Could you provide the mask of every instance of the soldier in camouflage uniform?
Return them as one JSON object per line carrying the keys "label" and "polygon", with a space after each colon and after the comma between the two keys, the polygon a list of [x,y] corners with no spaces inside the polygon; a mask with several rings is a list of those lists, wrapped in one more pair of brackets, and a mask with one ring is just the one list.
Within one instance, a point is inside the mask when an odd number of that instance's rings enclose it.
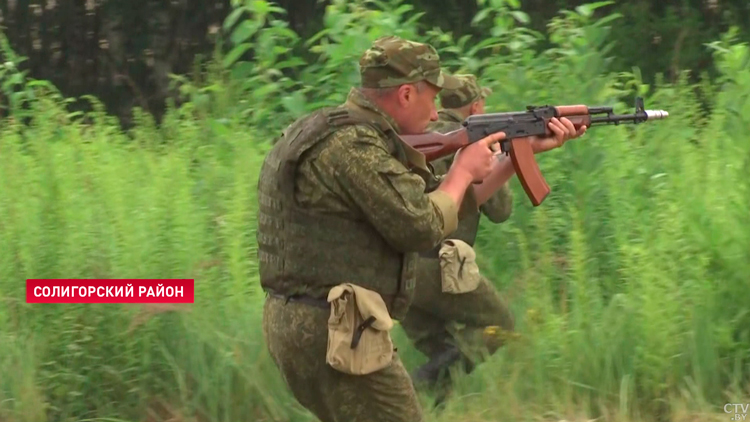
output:
{"label": "soldier in camouflage uniform", "polygon": [[[414,301],[401,325],[418,350],[425,354],[430,360],[416,371],[413,377],[416,384],[434,387],[438,385],[439,377],[447,375],[447,367],[461,360],[465,370],[470,371],[485,352],[494,353],[502,344],[502,338],[514,330],[514,317],[490,281],[480,275],[475,262],[464,262],[464,269],[471,267],[474,271],[466,271],[469,287],[458,292],[446,292],[443,285],[442,267],[438,247],[430,251],[420,254],[417,270],[417,287]],[[484,113],[485,98],[492,92],[489,88],[479,86],[474,75],[455,75],[462,85],[456,89],[443,89],[439,95],[443,109],[438,112],[439,120],[430,124],[428,130],[446,133],[461,127],[461,123],[470,115]],[[472,215],[461,220],[457,230],[448,237],[466,242],[465,253],[474,254],[469,249],[475,242],[481,214],[497,225],[510,217],[512,209],[512,191],[506,182]],[[446,174],[452,165],[454,157],[449,156],[430,163],[436,175]],[[499,335],[487,336],[488,326]]]}
{"label": "soldier in camouflage uniform", "polygon": [[[259,209],[257,235],[260,281],[267,295],[263,311],[263,332],[270,355],[296,399],[323,422],[419,422],[424,419],[412,382],[394,348],[389,333],[394,320],[403,319],[413,298],[417,253],[432,249],[457,228],[459,219],[474,212],[487,194],[477,188],[469,189],[473,181],[484,183],[496,167],[496,153],[491,148],[505,135],[497,133],[463,149],[446,175],[437,180],[430,171],[422,155],[401,141],[397,134],[422,134],[430,121],[438,120],[434,102],[441,88],[458,88],[459,82],[441,70],[438,53],[431,46],[391,37],[377,39],[360,59],[361,88],[353,88],[344,104],[305,115],[288,127],[263,162],[258,183]],[[558,147],[576,131],[557,121],[547,149]]]}

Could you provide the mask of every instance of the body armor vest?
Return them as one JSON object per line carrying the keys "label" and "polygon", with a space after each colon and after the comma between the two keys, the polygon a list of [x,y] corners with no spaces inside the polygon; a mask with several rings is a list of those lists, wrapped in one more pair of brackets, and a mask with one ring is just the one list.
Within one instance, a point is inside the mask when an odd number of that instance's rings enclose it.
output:
{"label": "body armor vest", "polygon": [[[481,214],[478,210],[462,217],[459,221],[456,230],[448,234],[447,239],[458,239],[463,241],[472,246],[474,245],[478,232],[480,222]],[[441,246],[439,245],[428,252],[421,253],[421,255],[427,257],[437,257]],[[437,189],[439,182],[434,182],[428,185],[427,191],[430,192]],[[449,166],[450,162],[446,164]]]}
{"label": "body armor vest", "polygon": [[380,293],[395,320],[404,317],[413,297],[417,253],[401,253],[389,246],[385,239],[366,221],[312,211],[298,205],[295,199],[295,176],[300,157],[335,131],[347,125],[364,124],[374,128],[389,140],[392,154],[406,165],[406,156],[397,136],[390,128],[343,107],[321,109],[298,120],[288,127],[265,159],[259,176],[258,189],[259,210],[257,231],[259,270],[262,288],[284,296],[304,295],[325,299],[331,288],[341,283],[349,282]]}
{"label": "body armor vest", "polygon": [[481,217],[481,213],[478,211],[466,216],[458,222],[458,225],[456,230],[447,237],[449,238],[462,240],[473,247],[477,237]]}
{"label": "body armor vest", "polygon": [[[481,217],[481,214],[477,209],[477,213],[472,213],[459,220],[457,228],[454,232],[449,234],[448,238],[461,240],[472,246],[475,244]],[[447,133],[461,126],[461,121],[459,116],[441,109],[438,113],[439,120],[431,123],[428,130],[432,130],[442,133]],[[453,162],[453,155],[438,160],[432,165],[437,175],[446,175]],[[440,245],[434,250],[428,256],[437,256]],[[435,190],[438,187],[434,186]]]}

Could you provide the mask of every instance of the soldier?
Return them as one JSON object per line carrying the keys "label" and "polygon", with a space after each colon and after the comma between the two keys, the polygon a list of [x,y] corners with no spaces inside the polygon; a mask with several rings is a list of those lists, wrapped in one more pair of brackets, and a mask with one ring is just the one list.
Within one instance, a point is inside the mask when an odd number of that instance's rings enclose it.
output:
{"label": "soldier", "polygon": [[[505,221],[510,217],[512,209],[512,191],[506,182],[475,212],[460,221],[457,230],[450,235],[450,243],[454,248],[446,250],[439,247],[420,255],[417,267],[417,278],[415,298],[406,317],[400,324],[417,349],[429,357],[429,361],[413,374],[414,383],[431,388],[440,387],[438,402],[442,400],[449,386],[441,382],[440,376],[448,376],[448,367],[456,363],[462,363],[463,369],[469,373],[485,351],[493,354],[502,344],[503,337],[514,330],[514,317],[490,281],[480,275],[472,248],[476,239],[481,213],[496,225]],[[461,123],[470,115],[484,113],[485,98],[492,92],[489,88],[479,86],[474,75],[454,75],[462,82],[458,89],[444,89],[439,94],[443,109],[438,112],[439,120],[430,124],[428,130],[446,133],[461,127]],[[450,156],[430,162],[437,177],[446,174],[451,167],[454,157]],[[451,259],[463,259],[462,277],[450,277]],[[486,327],[499,328],[499,336],[486,336]],[[462,286],[458,288],[450,284],[460,280]]]}
{"label": "soldier", "polygon": [[[267,294],[263,312],[264,337],[272,359],[298,402],[324,422],[420,422],[423,417],[413,384],[394,347],[389,332],[395,320],[403,319],[414,295],[416,253],[429,250],[455,230],[459,219],[484,202],[498,183],[507,181],[507,168],[498,165],[493,147],[505,134],[495,134],[463,149],[446,175],[438,180],[430,173],[423,156],[402,142],[398,134],[421,134],[436,117],[435,98],[442,88],[458,88],[458,81],[441,70],[439,56],[433,47],[392,36],[377,39],[360,59],[361,87],[352,88],[344,104],[305,115],[288,127],[263,162],[258,183],[259,211],[257,233],[260,281]],[[529,140],[536,152],[549,150],[578,135],[570,122],[554,120],[549,125],[555,137]]]}

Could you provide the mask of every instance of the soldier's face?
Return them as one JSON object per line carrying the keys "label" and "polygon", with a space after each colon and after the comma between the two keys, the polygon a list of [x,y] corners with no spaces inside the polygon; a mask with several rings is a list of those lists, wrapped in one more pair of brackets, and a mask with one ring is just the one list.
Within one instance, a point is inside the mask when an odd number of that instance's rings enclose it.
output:
{"label": "soldier's face", "polygon": [[[416,84],[407,86],[410,88],[401,91],[400,100],[401,109],[396,117],[398,123],[403,134],[416,134],[423,133],[431,121],[437,121],[438,119],[436,104],[436,99],[440,89],[428,83],[423,83],[418,91]],[[406,88],[406,85],[401,88]]]}

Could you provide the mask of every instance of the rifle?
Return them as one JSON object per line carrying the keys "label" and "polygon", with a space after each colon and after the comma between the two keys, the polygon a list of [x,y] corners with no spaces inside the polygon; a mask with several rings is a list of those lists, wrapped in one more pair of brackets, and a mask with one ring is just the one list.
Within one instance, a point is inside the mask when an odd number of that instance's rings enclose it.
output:
{"label": "rifle", "polygon": [[530,144],[519,138],[534,136],[546,137],[553,135],[547,125],[552,117],[567,117],[577,129],[584,125],[588,128],[592,126],[625,123],[639,124],[649,120],[668,118],[668,112],[661,110],[645,110],[643,99],[637,96],[634,114],[615,115],[612,107],[591,107],[584,105],[540,106],[527,106],[527,111],[471,115],[462,123],[463,127],[444,134],[433,132],[416,135],[401,135],[404,141],[424,154],[428,162],[447,156],[472,143],[498,132],[504,132],[506,136],[500,143],[502,151],[511,158],[515,171],[524,190],[534,206],[539,206],[550,192],[550,188],[541,173]]}

